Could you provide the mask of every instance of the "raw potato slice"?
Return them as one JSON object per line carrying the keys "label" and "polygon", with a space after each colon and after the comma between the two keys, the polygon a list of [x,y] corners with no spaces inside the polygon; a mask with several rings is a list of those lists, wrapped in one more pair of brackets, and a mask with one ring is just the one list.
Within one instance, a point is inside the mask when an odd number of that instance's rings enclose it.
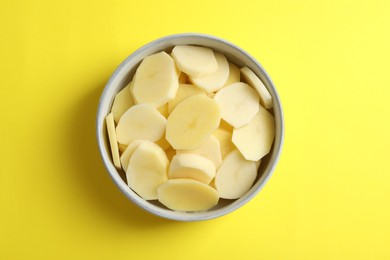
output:
{"label": "raw potato slice", "polygon": [[220,143],[221,153],[222,158],[223,158],[229,153],[236,148],[232,142],[232,132],[222,128],[217,128],[213,133],[214,136],[218,139]]}
{"label": "raw potato slice", "polygon": [[195,180],[187,179],[171,179],[166,182],[159,187],[158,188],[158,200],[163,204],[170,209],[177,211],[204,211],[209,209],[216,205],[217,205],[219,199],[218,192],[214,189],[208,185]]}
{"label": "raw potato slice", "polygon": [[137,104],[149,104],[157,108],[163,105],[175,97],[179,85],[178,78],[174,61],[166,52],[159,52],[161,53],[154,54],[147,57],[142,61],[136,72],[136,76],[134,80],[133,92],[134,98]]}
{"label": "raw potato slice", "polygon": [[274,118],[264,107],[260,106],[259,112],[257,114],[248,125],[234,130],[233,131],[232,141],[238,149],[247,160],[256,161],[260,159],[264,156],[269,153],[275,136],[275,125]]}
{"label": "raw potato slice", "polygon": [[229,76],[224,86],[227,86],[234,83],[239,82],[240,82],[240,69],[234,64],[230,62],[229,63]]}
{"label": "raw potato slice", "polygon": [[218,64],[218,70],[215,72],[211,74],[204,76],[200,77],[196,77],[190,76],[190,80],[193,84],[209,93],[216,91],[222,88],[225,84],[229,76],[229,66],[228,62],[226,58],[223,54],[215,52],[214,54]]}
{"label": "raw potato slice", "polygon": [[238,83],[234,83],[230,85],[225,87],[216,93],[214,99],[218,104],[220,108],[222,118],[231,125],[236,128],[242,127],[250,122],[257,113],[259,109],[259,96],[254,89],[244,83],[240,82]]}
{"label": "raw potato slice", "polygon": [[157,109],[166,119],[169,115],[168,104],[168,103],[165,104]]}
{"label": "raw potato slice", "polygon": [[221,147],[219,140],[214,136],[210,135],[198,148],[189,150],[177,150],[177,154],[189,153],[190,154],[197,154],[202,156],[208,159],[214,163],[216,169],[217,168],[218,168],[222,162]]}
{"label": "raw potato slice", "polygon": [[117,93],[114,99],[111,111],[113,114],[114,120],[117,124],[118,123],[120,118],[129,108],[135,104],[131,91],[131,86],[133,82],[130,82],[127,86]]}
{"label": "raw potato slice", "polygon": [[165,130],[166,121],[165,117],[160,114],[157,109],[150,105],[144,104],[134,105],[124,113],[119,122],[116,129],[117,137],[119,143],[124,144],[129,144],[133,140],[140,139],[144,139],[152,141],[156,141],[160,139],[163,135]]}
{"label": "raw potato slice", "polygon": [[256,163],[254,162],[245,160],[245,159],[238,150],[234,150],[229,154],[225,157],[222,164],[218,170],[215,179],[215,186],[221,198],[230,199],[235,199],[239,198],[247,192],[251,187],[257,176]]}
{"label": "raw potato slice", "polygon": [[165,153],[159,146],[149,141],[145,141],[138,146],[131,157],[126,173],[128,186],[144,199],[149,200],[157,199],[157,188],[162,184],[167,181],[167,174],[169,162]]}
{"label": "raw potato slice", "polygon": [[196,77],[200,77],[214,73],[218,68],[218,64],[213,51],[209,48],[202,47],[196,46],[182,45],[178,45],[173,48],[171,55],[175,60],[177,65],[180,70],[190,76]]}
{"label": "raw potato slice", "polygon": [[199,88],[195,87],[194,85],[188,84],[180,84],[176,95],[174,99],[168,102],[168,113],[171,113],[176,106],[178,104],[185,99],[193,95],[199,94],[206,95],[204,91]]}
{"label": "raw potato slice", "polygon": [[123,170],[126,171],[131,157],[133,153],[138,147],[142,142],[147,141],[145,140],[134,140],[128,145],[126,149],[121,156],[120,159],[122,166]]}
{"label": "raw potato slice", "polygon": [[241,67],[241,72],[244,79],[248,84],[254,87],[260,96],[260,100],[262,105],[266,108],[269,109],[273,107],[272,97],[267,89],[261,80],[257,77],[255,73],[247,67],[246,66],[242,68]]}
{"label": "raw potato slice", "polygon": [[216,168],[213,162],[206,158],[197,154],[191,154],[178,154],[174,156],[171,162],[168,173],[168,179],[174,179],[187,178],[196,180],[208,185],[215,176],[216,172]]}
{"label": "raw potato slice", "polygon": [[121,165],[119,155],[119,151],[118,147],[117,138],[115,130],[115,124],[113,116],[113,115],[112,111],[106,118],[106,123],[109,140],[114,166],[118,169],[122,168],[121,167]]}
{"label": "raw potato slice", "polygon": [[221,117],[218,105],[214,100],[202,95],[194,95],[179,103],[169,116],[166,125],[166,138],[173,148],[177,150],[180,149],[184,150],[195,149],[201,145],[219,125]]}

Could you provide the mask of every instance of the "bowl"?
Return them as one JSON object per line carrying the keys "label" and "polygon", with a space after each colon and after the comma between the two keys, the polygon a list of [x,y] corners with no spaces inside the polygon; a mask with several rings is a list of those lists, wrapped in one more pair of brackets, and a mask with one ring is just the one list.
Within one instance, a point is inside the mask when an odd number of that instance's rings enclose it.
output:
{"label": "bowl", "polygon": [[[98,145],[102,159],[107,170],[113,181],[128,199],[146,211],[158,216],[172,220],[183,221],[198,221],[211,219],[219,217],[234,211],[241,207],[255,197],[268,181],[277,164],[282,148],[284,136],[284,123],[282,107],[278,93],[270,77],[258,61],[245,51],[239,47],[223,39],[209,35],[193,33],[187,33],[183,34],[177,34],[164,37],[151,42],[138,49],[122,62],[113,74],[106,85],[99,102],[97,115],[96,128]],[[275,116],[275,139],[273,145],[269,154],[262,158],[262,162],[259,168],[257,177],[251,189],[243,196],[236,200],[228,200],[220,199],[218,205],[208,211],[196,212],[181,212],[170,210],[157,201],[146,201],[143,199],[127,186],[125,179],[125,173],[116,169],[113,164],[110,149],[105,122],[105,117],[109,114],[115,95],[130,82],[140,62],[147,56],[160,51],[170,51],[174,45],[184,45],[182,44],[205,46],[222,53],[226,56],[228,60],[234,63],[240,67],[247,66],[261,79],[273,98],[273,107],[270,111]]]}

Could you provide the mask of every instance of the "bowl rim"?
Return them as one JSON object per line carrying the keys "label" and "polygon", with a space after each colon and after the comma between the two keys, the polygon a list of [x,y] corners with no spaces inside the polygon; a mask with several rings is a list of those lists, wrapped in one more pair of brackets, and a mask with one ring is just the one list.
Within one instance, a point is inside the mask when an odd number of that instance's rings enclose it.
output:
{"label": "bowl rim", "polygon": [[[217,218],[232,212],[243,206],[256,196],[268,181],[272,175],[279,161],[284,141],[285,128],[284,117],[280,97],[274,84],[270,76],[258,61],[247,52],[238,46],[224,39],[211,35],[199,33],[180,33],[162,37],[148,43],[139,48],[129,55],[115,70],[106,84],[99,100],[96,118],[96,136],[100,154],[106,169],[116,186],[120,189],[123,194],[135,204],[148,212],[163,218],[180,221],[199,221]],[[164,43],[173,43],[175,40],[185,38],[212,41],[216,44],[221,44],[236,51],[251,61],[252,66],[247,65],[261,79],[273,98],[273,107],[276,127],[275,130],[275,138],[269,163],[262,175],[247,193],[242,197],[221,208],[214,210],[198,212],[180,212],[162,208],[151,203],[141,198],[132,190],[127,185],[122,179],[112,162],[111,153],[106,147],[105,134],[105,118],[108,114],[104,107],[111,107],[111,105],[106,105],[107,101],[114,98],[110,94],[120,79],[124,79],[121,75],[123,71],[128,70],[128,65],[132,60],[156,45]],[[130,68],[134,69],[135,65]],[[252,67],[255,66],[255,71]]]}

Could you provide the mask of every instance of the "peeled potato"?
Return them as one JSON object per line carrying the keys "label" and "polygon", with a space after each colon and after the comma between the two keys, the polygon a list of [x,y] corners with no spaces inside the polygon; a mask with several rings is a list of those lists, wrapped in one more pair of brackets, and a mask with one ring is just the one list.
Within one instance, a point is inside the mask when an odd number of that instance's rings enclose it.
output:
{"label": "peeled potato", "polygon": [[119,155],[119,151],[118,147],[117,138],[115,130],[115,124],[113,116],[113,115],[112,111],[106,118],[106,123],[109,140],[113,159],[114,166],[119,169],[121,168],[121,165]]}
{"label": "peeled potato", "polygon": [[160,114],[155,107],[150,106],[152,105],[143,104],[133,106],[124,113],[119,122],[116,129],[117,138],[119,143],[124,144],[129,144],[133,140],[140,139],[144,139],[152,141],[156,141],[160,139],[164,134],[166,121],[165,117]]}
{"label": "peeled potato", "polygon": [[152,200],[157,199],[157,188],[162,184],[167,181],[167,174],[169,162],[165,153],[159,146],[149,141],[145,141],[138,146],[133,153],[130,159],[128,167],[126,171],[126,175],[129,187],[133,190],[145,200]]}
{"label": "peeled potato", "polygon": [[206,184],[209,184],[211,180],[215,177],[216,172],[216,168],[213,162],[206,158],[197,154],[192,154],[189,153],[185,154],[178,154],[173,157],[169,168],[168,175],[169,179],[187,178],[197,180]]}
{"label": "peeled potato", "polygon": [[201,47],[197,46],[183,45],[176,45],[173,49],[171,55],[175,60],[177,65],[180,70],[190,76],[196,77],[200,77],[214,73],[218,68],[218,64],[213,51],[209,48]]}
{"label": "peeled potato", "polygon": [[234,129],[233,132],[232,141],[238,149],[247,160],[256,161],[260,159],[264,156],[269,153],[275,136],[275,126],[274,117],[263,107],[261,105],[259,111],[249,124],[237,129]]}
{"label": "peeled potato", "polygon": [[177,150],[177,154],[189,153],[192,154],[198,154],[208,159],[213,162],[216,168],[218,168],[222,162],[221,147],[219,140],[215,137],[215,136],[211,135],[202,143],[201,143],[199,147],[195,149],[185,150]]}
{"label": "peeled potato", "polygon": [[219,125],[221,117],[219,107],[215,101],[203,95],[194,95],[179,103],[169,116],[166,125],[166,138],[173,148],[185,150],[190,149],[195,149],[201,145]]}
{"label": "peeled potato", "polygon": [[130,82],[127,86],[117,93],[114,99],[111,111],[113,114],[114,120],[117,124],[118,123],[120,118],[129,108],[135,104],[131,91],[131,86],[133,82]]}
{"label": "peeled potato", "polygon": [[132,93],[137,104],[148,104],[157,108],[163,105],[175,97],[177,90],[179,86],[177,73],[175,64],[172,58],[166,52],[158,52],[160,53],[153,54],[145,58],[141,63],[136,72],[136,75],[134,79],[133,91]]}
{"label": "peeled potato", "polygon": [[229,85],[238,82],[240,82],[240,69],[234,64],[230,62],[229,63],[229,76],[226,82],[225,82],[224,86],[228,86]]}
{"label": "peeled potato", "polygon": [[241,72],[243,76],[243,77],[247,83],[255,88],[258,93],[260,97],[261,104],[266,108],[269,109],[273,107],[272,97],[267,89],[264,85],[262,81],[258,78],[254,72],[247,67],[246,66],[242,68],[241,67]]}
{"label": "peeled potato", "polygon": [[204,211],[209,209],[216,205],[217,205],[219,199],[218,192],[214,189],[208,185],[198,181],[190,179],[172,179],[165,182],[165,183],[158,187],[158,200],[164,205],[170,209],[177,211]]}
{"label": "peeled potato", "polygon": [[207,93],[211,93],[220,89],[223,87],[228,79],[229,75],[229,66],[228,62],[226,58],[223,54],[215,52],[214,54],[218,64],[218,69],[214,73],[204,76],[200,77],[196,77],[190,76],[190,79],[193,84],[202,89]]}
{"label": "peeled potato", "polygon": [[215,186],[221,198],[230,199],[235,199],[239,198],[247,192],[251,187],[257,175],[257,170],[255,162],[245,160],[245,159],[238,150],[234,150],[224,158],[222,165],[218,169],[215,179]]}
{"label": "peeled potato", "polygon": [[227,122],[234,127],[237,128],[241,127],[249,123],[257,113],[259,109],[259,96],[254,89],[244,83],[240,82],[238,83],[234,83],[230,85],[225,87],[216,93],[214,99],[218,104],[220,108],[221,112],[221,117]]}

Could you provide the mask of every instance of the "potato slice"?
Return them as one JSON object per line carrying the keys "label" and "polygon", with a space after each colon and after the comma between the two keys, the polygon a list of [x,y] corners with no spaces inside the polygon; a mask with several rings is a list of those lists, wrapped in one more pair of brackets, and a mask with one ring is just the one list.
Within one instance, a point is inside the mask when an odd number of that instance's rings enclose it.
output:
{"label": "potato slice", "polygon": [[178,154],[174,156],[171,162],[168,173],[168,179],[174,179],[187,178],[197,180],[208,185],[215,176],[216,172],[216,168],[213,162],[206,158],[197,154],[192,154],[188,153],[186,154]]}
{"label": "potato slice", "polygon": [[219,199],[218,192],[214,189],[208,185],[198,181],[190,179],[171,179],[166,182],[159,187],[158,188],[158,200],[164,205],[170,209],[177,211],[204,211],[209,209],[216,205],[217,205]]}
{"label": "potato slice", "polygon": [[223,54],[216,52],[214,53],[218,64],[218,70],[215,72],[206,76],[198,77],[189,76],[191,82],[196,86],[202,89],[207,93],[211,93],[220,89],[223,87],[228,79],[229,75],[229,66],[228,62],[226,58]]}
{"label": "potato slice", "polygon": [[232,132],[227,130],[223,128],[218,128],[213,132],[213,136],[214,136],[219,140],[221,153],[221,157],[223,158],[229,153],[235,149],[236,149],[235,145],[232,142]]}
{"label": "potato slice", "polygon": [[133,106],[124,113],[119,122],[116,129],[117,138],[119,143],[124,144],[129,144],[133,140],[140,139],[144,139],[152,141],[156,141],[160,139],[163,135],[165,130],[166,121],[165,117],[160,114],[157,109],[150,105],[144,104],[141,104]]}
{"label": "potato slice", "polygon": [[121,165],[119,155],[119,151],[118,147],[117,138],[115,130],[115,124],[114,119],[112,111],[106,118],[106,123],[109,140],[111,150],[114,166],[118,169],[122,168],[121,167]]}
{"label": "potato slice", "polygon": [[222,164],[219,168],[216,175],[215,180],[215,186],[221,198],[230,199],[238,199],[248,191],[251,187],[257,175],[256,164],[255,162],[245,160],[245,159],[237,149],[227,155],[224,159]]}
{"label": "potato slice", "polygon": [[209,48],[201,47],[197,46],[183,45],[176,45],[173,49],[171,55],[175,60],[177,65],[180,70],[190,76],[196,77],[200,77],[214,73],[218,68],[218,64],[213,51]]}
{"label": "potato slice", "polygon": [[178,78],[174,61],[166,52],[160,52],[159,53],[153,54],[145,58],[141,63],[136,72],[136,75],[134,79],[134,84],[132,93],[137,104],[148,104],[157,108],[163,105],[175,97],[178,87],[179,87]]}
{"label": "potato slice", "polygon": [[240,69],[234,64],[230,62],[229,63],[229,76],[224,86],[227,86],[234,83],[239,82],[240,82]]}
{"label": "potato slice", "polygon": [[117,124],[118,123],[120,118],[129,108],[135,104],[131,91],[131,86],[133,82],[132,80],[128,85],[119,92],[115,96],[111,110],[113,114],[114,120]]}
{"label": "potato slice", "polygon": [[128,185],[134,191],[145,200],[152,200],[157,199],[157,188],[162,184],[167,181],[167,174],[169,162],[165,153],[161,147],[150,141],[143,141],[134,151],[130,159],[126,174]]}
{"label": "potato slice", "polygon": [[210,135],[199,147],[195,149],[185,150],[177,150],[177,154],[189,153],[190,154],[197,154],[202,156],[208,159],[214,163],[216,169],[217,168],[218,168],[222,162],[221,148],[219,140],[214,136]]}
{"label": "potato slice", "polygon": [[147,140],[133,140],[127,147],[126,149],[121,156],[120,159],[122,166],[123,170],[126,171],[131,157],[133,153],[140,144]]}
{"label": "potato slice", "polygon": [[250,85],[255,88],[258,93],[260,97],[261,104],[266,108],[269,109],[273,107],[273,103],[272,98],[268,90],[260,79],[256,75],[252,70],[245,66],[240,70],[245,81]]}
{"label": "potato slice", "polygon": [[257,113],[259,109],[259,96],[255,90],[245,83],[240,82],[238,83],[234,83],[230,85],[225,87],[216,93],[214,99],[218,104],[220,108],[221,112],[221,117],[227,122],[234,127],[237,128],[241,127],[249,123]]}
{"label": "potato slice", "polygon": [[188,84],[180,84],[176,95],[174,99],[168,102],[168,112],[171,113],[176,106],[178,104],[184,100],[185,99],[189,97],[197,94],[206,95],[204,91],[199,88],[195,87],[194,85]]}
{"label": "potato slice", "polygon": [[233,130],[232,141],[238,149],[247,160],[256,161],[268,154],[271,148],[275,135],[275,126],[274,117],[263,107],[261,105],[259,111],[249,124],[240,128]]}
{"label": "potato slice", "polygon": [[194,95],[179,103],[169,116],[166,125],[166,139],[175,150],[180,149],[184,150],[195,149],[201,145],[219,125],[221,117],[219,108],[217,104],[214,100],[202,95]]}

